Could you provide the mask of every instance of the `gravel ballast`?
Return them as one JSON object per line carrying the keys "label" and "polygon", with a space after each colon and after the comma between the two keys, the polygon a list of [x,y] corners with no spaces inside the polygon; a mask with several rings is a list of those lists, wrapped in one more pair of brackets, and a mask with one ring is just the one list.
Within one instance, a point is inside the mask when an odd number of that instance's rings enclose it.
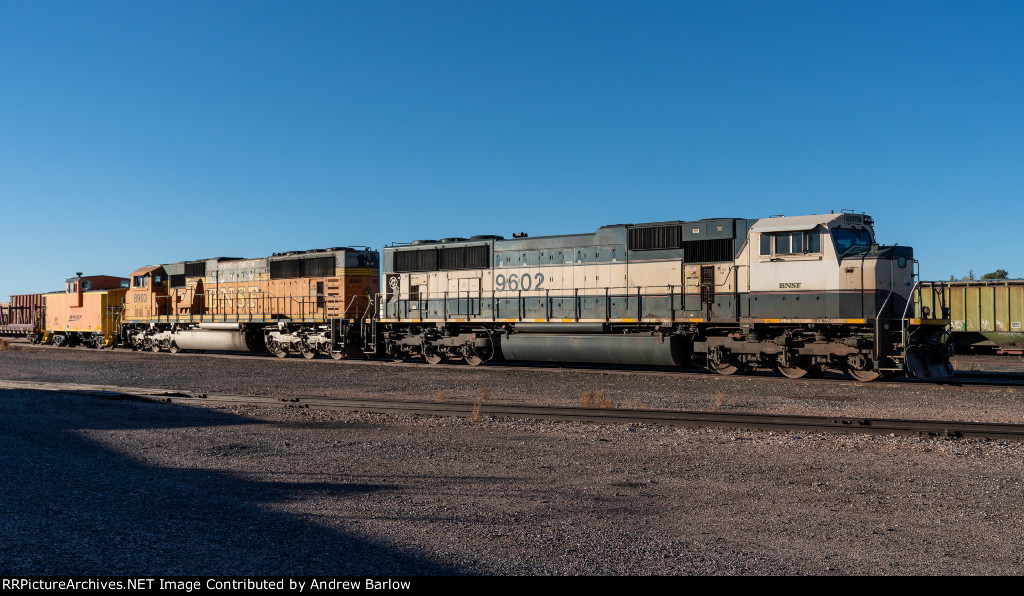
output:
{"label": "gravel ballast", "polygon": [[[286,358],[201,354],[179,354],[18,346],[24,348],[0,353],[0,379],[156,388],[167,390],[251,395],[440,400],[474,402],[485,392],[489,403],[579,406],[587,393],[601,393],[619,408],[741,411],[882,418],[907,418],[1024,423],[1024,386],[978,387],[898,382],[859,383],[835,379],[786,379],[777,375],[718,375],[710,373],[584,368],[442,365],[377,361]],[[1018,357],[995,358],[1002,368],[1018,369],[1024,381],[1024,364]],[[976,370],[994,359],[970,359],[965,366]]]}
{"label": "gravel ballast", "polygon": [[[1014,574],[1024,572],[1024,444],[985,441],[767,432],[345,413],[304,409],[220,408],[120,401],[56,392],[1,390],[0,461],[4,487],[0,520],[0,575],[66,574],[237,575],[614,574]],[[675,379],[661,375],[572,370],[473,369],[323,361],[308,362],[120,352],[14,350],[0,353],[0,379],[131,385],[209,392],[472,399],[487,387],[492,401],[578,403],[580,392],[604,388],[622,406],[768,409],[781,406],[806,412],[870,410],[907,418],[906,410],[963,413],[965,419],[1022,417],[1017,391],[966,391],[956,395],[975,403],[946,404],[947,390],[746,378]]]}

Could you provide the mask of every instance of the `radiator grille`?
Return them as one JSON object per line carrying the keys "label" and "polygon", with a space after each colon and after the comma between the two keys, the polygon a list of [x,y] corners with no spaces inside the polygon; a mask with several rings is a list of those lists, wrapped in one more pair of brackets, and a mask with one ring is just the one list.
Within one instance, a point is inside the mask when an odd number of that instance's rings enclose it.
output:
{"label": "radiator grille", "polygon": [[406,272],[427,271],[436,271],[438,267],[438,252],[436,248],[422,250],[400,251],[393,252],[393,270],[398,273]]}
{"label": "radiator grille", "polygon": [[324,277],[333,276],[335,272],[335,256],[327,256],[326,257],[304,258],[287,259],[270,261],[270,279],[281,279],[307,277]]}
{"label": "radiator grille", "polygon": [[707,240],[688,241],[683,243],[684,255],[684,263],[695,263],[712,262],[733,261],[733,239],[713,239]]}
{"label": "radiator grille", "polygon": [[670,225],[668,226],[653,226],[629,228],[628,233],[629,250],[643,250],[676,249],[680,248],[682,244],[682,225]]}
{"label": "radiator grille", "polygon": [[202,262],[185,263],[185,277],[202,277],[206,275],[206,261],[201,261]]}
{"label": "radiator grille", "polygon": [[440,270],[474,269],[487,268],[490,266],[488,245],[477,246],[442,248],[440,251]]}

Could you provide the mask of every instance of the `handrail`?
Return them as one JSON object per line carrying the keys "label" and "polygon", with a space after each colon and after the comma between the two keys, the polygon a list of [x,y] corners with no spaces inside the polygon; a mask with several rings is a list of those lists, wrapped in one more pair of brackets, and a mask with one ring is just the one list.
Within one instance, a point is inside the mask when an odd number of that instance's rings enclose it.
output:
{"label": "handrail", "polygon": [[[444,290],[433,292],[388,294],[380,293],[374,295],[373,306],[378,309],[383,308],[382,318],[416,319],[431,318],[439,319],[487,316],[494,318],[524,319],[539,316],[545,318],[570,318],[577,320],[585,317],[585,311],[595,308],[602,311],[605,319],[642,319],[645,306],[650,300],[661,298],[669,301],[668,308],[674,313],[685,310],[683,300],[686,296],[684,284],[666,284],[584,288],[524,290],[496,290],[454,291]],[[592,306],[589,302],[591,298],[598,300]],[[566,301],[561,307],[557,306],[559,301]],[[560,317],[559,311],[566,313]]]}
{"label": "handrail", "polygon": [[[902,318],[905,321],[907,318],[907,312],[913,300],[908,300],[905,306]],[[920,282],[915,280],[914,284],[910,292],[910,296],[912,297],[915,291],[919,291],[919,286]]]}
{"label": "handrail", "polygon": [[[266,288],[261,288],[256,292],[220,294],[214,289],[208,292],[196,292],[194,288],[185,288],[181,295],[176,292],[164,295],[153,294],[153,303],[136,306],[137,316],[162,322],[244,321],[263,320],[279,315],[290,318],[327,320],[335,317],[328,312],[341,308],[343,297],[327,293],[278,295]],[[345,316],[358,305],[358,301],[365,298],[360,294],[354,294],[341,314]],[[202,308],[198,313],[194,307],[198,298]],[[187,312],[177,312],[180,303]]]}

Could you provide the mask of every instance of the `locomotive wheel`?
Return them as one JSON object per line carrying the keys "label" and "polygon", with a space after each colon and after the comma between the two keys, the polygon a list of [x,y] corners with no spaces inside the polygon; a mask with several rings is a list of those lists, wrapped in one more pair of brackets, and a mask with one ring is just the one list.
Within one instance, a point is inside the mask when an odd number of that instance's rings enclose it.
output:
{"label": "locomotive wheel", "polygon": [[469,347],[464,353],[463,357],[466,363],[471,366],[477,366],[490,359],[491,354],[489,349],[482,350],[482,353],[477,351],[475,348]]}
{"label": "locomotive wheel", "polygon": [[175,354],[179,353],[182,350],[176,345],[177,344],[172,342],[168,350],[170,353]]}
{"label": "locomotive wheel", "polygon": [[868,382],[873,381],[881,377],[881,373],[873,370],[864,370],[848,367],[847,372],[856,380],[860,382]]}
{"label": "locomotive wheel", "polygon": [[64,343],[64,337],[63,335],[55,334],[52,338],[52,342],[55,346],[59,347],[63,345]]}
{"label": "locomotive wheel", "polygon": [[268,341],[267,344],[268,350],[275,356],[279,358],[284,358],[288,356],[288,351],[279,343],[275,341]]}
{"label": "locomotive wheel", "polygon": [[726,362],[722,363],[710,362],[712,369],[716,372],[723,375],[730,375],[734,374],[740,370],[739,366],[731,362]]}
{"label": "locomotive wheel", "polygon": [[438,352],[434,352],[432,353],[424,354],[424,359],[426,363],[434,365],[438,364],[442,362],[444,358],[442,354]]}
{"label": "locomotive wheel", "polygon": [[723,375],[732,375],[744,368],[728,351],[717,346],[712,348],[705,356],[707,365],[712,370]]}
{"label": "locomotive wheel", "polygon": [[788,366],[778,365],[777,368],[780,373],[789,378],[798,379],[808,375],[812,368],[813,368],[808,357],[804,356],[795,358],[792,362],[793,366]]}
{"label": "locomotive wheel", "polygon": [[335,360],[340,360],[344,357],[344,353],[340,351],[331,351],[330,353],[330,357]]}
{"label": "locomotive wheel", "polygon": [[150,346],[150,350],[155,353],[157,353],[161,350],[159,342],[155,341],[153,341]]}
{"label": "locomotive wheel", "polygon": [[316,353],[314,349],[309,346],[305,344],[300,344],[300,352],[305,359],[311,359],[315,357]]}

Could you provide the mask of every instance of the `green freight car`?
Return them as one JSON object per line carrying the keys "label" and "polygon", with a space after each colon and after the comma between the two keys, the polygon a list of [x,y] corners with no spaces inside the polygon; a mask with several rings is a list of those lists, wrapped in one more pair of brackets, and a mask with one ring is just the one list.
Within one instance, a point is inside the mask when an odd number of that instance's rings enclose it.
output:
{"label": "green freight car", "polygon": [[940,314],[942,309],[948,309],[949,331],[958,352],[983,351],[994,351],[998,353],[1015,354],[1024,354],[1024,280],[979,280],[939,282],[921,282],[921,307]]}

